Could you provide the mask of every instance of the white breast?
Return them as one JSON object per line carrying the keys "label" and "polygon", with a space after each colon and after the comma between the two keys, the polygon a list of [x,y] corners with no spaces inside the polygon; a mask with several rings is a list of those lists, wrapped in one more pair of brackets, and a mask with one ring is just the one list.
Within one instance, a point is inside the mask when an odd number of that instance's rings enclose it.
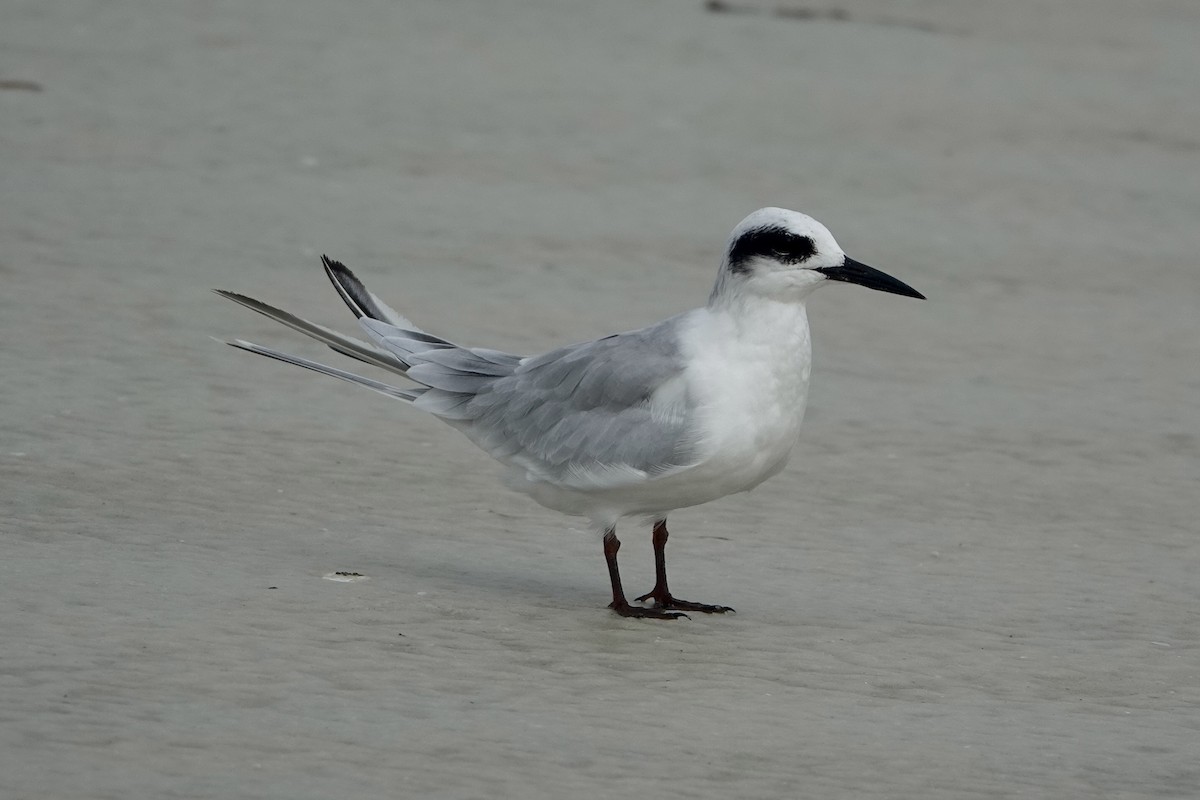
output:
{"label": "white breast", "polygon": [[697,401],[703,434],[700,449],[705,462],[690,475],[695,480],[697,472],[711,473],[712,490],[720,495],[751,489],[783,468],[797,440],[805,408],[811,367],[811,343],[804,305],[793,303],[761,303],[747,313],[708,312],[684,337],[690,364],[688,376],[693,398]]}

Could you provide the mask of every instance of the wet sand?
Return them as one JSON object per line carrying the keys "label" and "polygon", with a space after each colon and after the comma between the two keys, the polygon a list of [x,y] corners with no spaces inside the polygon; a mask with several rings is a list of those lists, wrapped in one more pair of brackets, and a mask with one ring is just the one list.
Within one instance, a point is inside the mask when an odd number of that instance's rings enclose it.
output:
{"label": "wet sand", "polygon": [[[340,5],[276,0],[252,4],[6,2],[0,32],[0,737],[0,796],[7,798],[611,797],[768,798],[1195,797],[1200,791],[1200,563],[1196,524],[1200,473],[1200,189],[1199,10],[1190,2],[849,3],[780,16],[769,3],[717,14],[697,2]],[[806,428],[789,468],[757,491],[672,515],[671,582],[680,596],[737,607],[737,615],[659,623],[612,616],[601,546],[578,525],[505,491],[494,466],[451,428],[375,395],[229,349],[208,337],[241,336],[321,359],[337,356],[209,293],[215,286],[243,292],[350,331],[354,323],[319,271],[321,252],[342,260],[416,323],[455,340],[526,353],[646,324],[705,301],[728,229],[763,204],[800,208],[826,223],[849,253],[923,290],[924,304],[842,285],[820,291],[809,305],[817,356]],[[625,585],[640,594],[653,579],[648,531],[622,530]]]}

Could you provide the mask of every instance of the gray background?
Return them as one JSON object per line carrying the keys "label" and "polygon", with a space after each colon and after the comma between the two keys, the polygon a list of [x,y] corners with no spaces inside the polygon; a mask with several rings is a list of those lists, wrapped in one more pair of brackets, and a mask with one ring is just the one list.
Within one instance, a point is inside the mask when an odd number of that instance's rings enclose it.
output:
{"label": "gray background", "polygon": [[[0,793],[4,798],[645,797],[1194,797],[1200,790],[1200,632],[1196,495],[1200,468],[1200,225],[1200,8],[1194,2],[854,0],[781,17],[769,3],[716,14],[694,0],[487,3],[85,2],[0,2]],[[328,352],[209,293],[214,286],[246,292],[328,324],[354,325],[318,269],[321,252],[342,260],[419,325],[458,340],[526,353],[642,325],[705,301],[728,230],[749,211],[769,203],[800,209],[825,222],[852,256],[898,276],[930,296],[924,303],[836,285],[811,301],[816,357],[809,417],[791,467],[758,491],[673,515],[672,584],[681,596],[736,606],[738,615],[661,624],[612,616],[601,549],[579,526],[502,489],[493,466],[449,427],[377,396],[217,345],[208,336],[242,336],[326,359]],[[652,565],[647,532],[625,529],[622,556],[628,588],[649,589]],[[369,576],[356,584],[321,579],[339,569]]]}

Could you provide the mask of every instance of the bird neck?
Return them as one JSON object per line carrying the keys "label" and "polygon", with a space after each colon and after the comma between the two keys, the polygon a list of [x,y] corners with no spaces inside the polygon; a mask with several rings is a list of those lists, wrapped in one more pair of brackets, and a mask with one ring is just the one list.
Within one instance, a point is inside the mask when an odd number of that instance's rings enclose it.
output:
{"label": "bird neck", "polygon": [[799,292],[783,297],[748,291],[718,281],[709,299],[707,306],[710,312],[727,315],[738,323],[740,327],[779,326],[794,329],[798,326],[807,326],[806,301],[809,291]]}
{"label": "bird neck", "polygon": [[731,308],[747,304],[765,307],[771,304],[802,306],[810,295],[820,286],[827,282],[826,277],[816,270],[769,270],[749,276],[738,274],[725,263],[719,271],[707,304],[710,309]]}
{"label": "bird neck", "polygon": [[716,319],[724,319],[719,327],[725,329],[727,335],[737,340],[741,345],[768,352],[785,362],[795,358],[806,363],[811,356],[811,343],[805,303],[803,299],[782,300],[751,292],[715,293],[706,310]]}

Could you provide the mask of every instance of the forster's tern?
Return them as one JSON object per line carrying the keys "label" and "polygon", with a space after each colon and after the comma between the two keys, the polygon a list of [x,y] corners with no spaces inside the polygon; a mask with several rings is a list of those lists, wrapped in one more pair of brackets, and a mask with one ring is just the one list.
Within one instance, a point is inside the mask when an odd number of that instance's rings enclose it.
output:
{"label": "forster's tern", "polygon": [[[810,378],[811,346],[805,304],[812,291],[832,280],[915,298],[924,296],[898,280],[847,257],[825,226],[806,215],[777,207],[754,211],[732,231],[708,304],[648,327],[525,357],[484,348],[460,346],[423,331],[377,298],[342,264],[323,257],[325,272],[374,345],[354,339],[242,295],[221,290],[217,293],[312,337],[343,354],[409,378],[416,386],[398,387],[238,339],[229,345],[371,388],[441,418],[507,467],[506,482],[548,508],[587,519],[602,540],[612,586],[612,610],[623,616],[670,619],[689,611],[726,612],[732,608],[677,600],[668,589],[664,558],[667,513],[753,488],[783,468],[798,437]],[[650,521],[656,566],[656,586],[636,601],[654,600],[653,607],[633,606],[626,600],[618,571],[616,525],[625,516]]]}

